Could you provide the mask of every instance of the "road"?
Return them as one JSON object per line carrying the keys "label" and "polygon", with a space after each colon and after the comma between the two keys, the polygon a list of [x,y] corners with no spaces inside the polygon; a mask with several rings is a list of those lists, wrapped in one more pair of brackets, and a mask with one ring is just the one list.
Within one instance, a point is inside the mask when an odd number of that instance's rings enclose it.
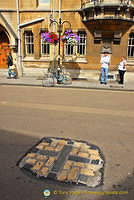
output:
{"label": "road", "polygon": [[[134,200],[134,150],[133,146],[134,140],[134,99],[134,93],[125,91],[112,91],[77,89],[48,88],[19,86],[1,86],[0,87],[0,156],[1,160],[0,165],[0,200],[44,200],[43,190],[48,189],[51,191],[51,196],[47,199],[51,200],[95,200]],[[16,166],[16,162],[33,146],[41,139],[48,136],[51,137],[60,137],[86,141],[99,147],[103,153],[106,160],[104,172],[104,180],[103,191],[108,193],[89,193],[81,188],[73,185],[69,187],[65,185],[49,181],[40,181],[31,176],[25,174]],[[107,191],[122,191],[126,194],[111,195]]]}

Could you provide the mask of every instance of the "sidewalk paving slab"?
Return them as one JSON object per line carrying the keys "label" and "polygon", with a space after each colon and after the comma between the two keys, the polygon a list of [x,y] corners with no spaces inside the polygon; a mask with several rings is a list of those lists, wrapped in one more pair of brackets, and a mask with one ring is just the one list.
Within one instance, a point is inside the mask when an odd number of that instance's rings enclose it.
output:
{"label": "sidewalk paving slab", "polygon": [[[89,80],[83,80],[77,79],[79,80],[73,80],[71,85],[69,85],[57,84],[56,82],[54,87],[69,88],[77,88],[90,89],[94,89],[111,90],[117,90],[130,91],[134,91],[134,82],[126,82],[122,85],[121,85],[116,82],[112,81],[108,81],[107,85],[102,84],[101,85],[99,81]],[[0,77],[0,85],[14,85],[31,86],[39,86],[43,87],[41,78],[35,77],[21,77],[17,79],[11,78],[13,79],[7,79],[7,77]]]}

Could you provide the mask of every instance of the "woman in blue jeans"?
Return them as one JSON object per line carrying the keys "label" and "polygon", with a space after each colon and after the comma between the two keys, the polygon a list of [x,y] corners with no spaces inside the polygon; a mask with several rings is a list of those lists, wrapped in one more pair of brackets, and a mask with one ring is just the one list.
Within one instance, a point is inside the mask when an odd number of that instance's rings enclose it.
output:
{"label": "woman in blue jeans", "polygon": [[8,67],[8,77],[6,78],[11,79],[11,75],[15,76],[13,77],[16,78],[16,74],[10,70],[10,66],[14,65],[13,64],[13,59],[10,52],[8,52],[7,55],[8,55],[7,59]]}
{"label": "woman in blue jeans", "polygon": [[104,56],[101,57],[101,62],[100,60],[101,64],[101,84],[107,84],[108,72],[109,65],[110,61],[110,56],[108,56],[108,52],[106,52],[105,51]]}

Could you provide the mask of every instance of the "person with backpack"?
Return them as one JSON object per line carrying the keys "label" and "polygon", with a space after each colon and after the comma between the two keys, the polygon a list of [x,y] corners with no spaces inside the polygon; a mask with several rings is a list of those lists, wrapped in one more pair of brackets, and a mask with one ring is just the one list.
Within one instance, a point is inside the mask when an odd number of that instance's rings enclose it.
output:
{"label": "person with backpack", "polygon": [[[12,71],[13,70],[12,66],[13,66],[13,59],[11,55],[11,52],[9,52],[7,53],[7,57],[8,71],[8,75],[7,79],[11,79],[11,75],[15,76],[13,77],[16,78],[17,78],[16,74]],[[11,68],[12,68],[12,69],[11,69]]]}

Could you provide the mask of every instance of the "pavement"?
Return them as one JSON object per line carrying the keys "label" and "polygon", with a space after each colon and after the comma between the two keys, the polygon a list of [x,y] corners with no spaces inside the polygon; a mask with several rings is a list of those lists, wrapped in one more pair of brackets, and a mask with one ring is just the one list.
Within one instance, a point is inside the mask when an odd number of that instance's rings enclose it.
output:
{"label": "pavement", "polygon": [[[118,84],[118,82],[110,80],[109,79],[107,85],[102,84],[101,85],[99,81],[91,80],[75,79],[77,80],[73,80],[71,85],[69,85],[57,84],[55,81],[55,86],[53,87],[61,87],[78,88],[91,89],[95,89],[112,90],[117,90],[130,91],[134,91],[134,81],[126,82],[122,85]],[[7,77],[0,77],[0,85],[14,85],[31,86],[41,86],[42,88],[42,78],[40,77],[19,77],[18,79],[10,78],[12,79],[7,79]]]}

